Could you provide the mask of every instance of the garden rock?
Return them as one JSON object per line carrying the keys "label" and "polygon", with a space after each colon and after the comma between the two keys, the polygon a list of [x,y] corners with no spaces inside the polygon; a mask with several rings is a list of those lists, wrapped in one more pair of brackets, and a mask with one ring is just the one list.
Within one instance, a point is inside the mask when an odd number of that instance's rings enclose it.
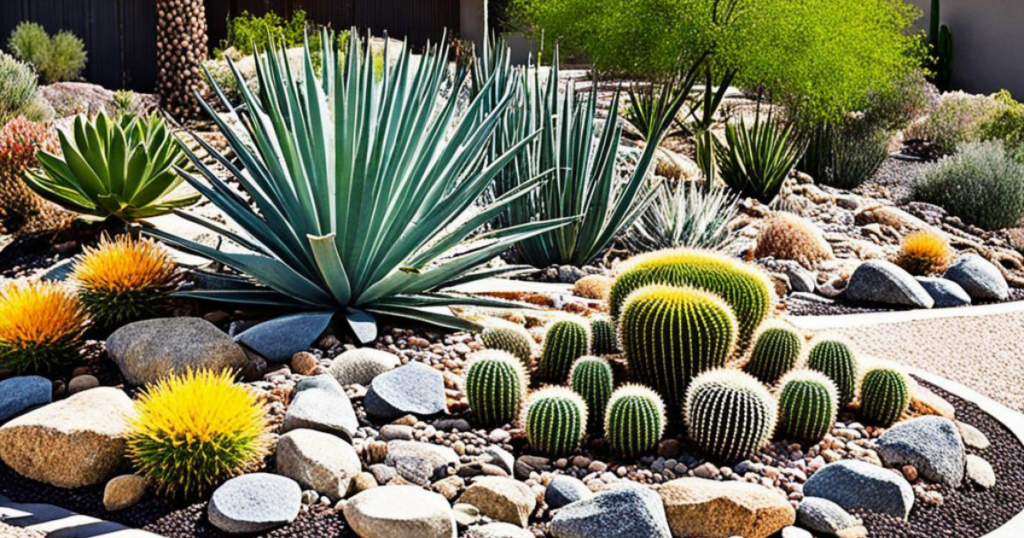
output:
{"label": "garden rock", "polygon": [[958,487],[963,479],[966,462],[965,446],[958,428],[954,422],[941,417],[920,417],[893,426],[878,439],[876,450],[883,463],[890,467],[898,468],[907,465],[913,465],[922,477],[932,482]]}
{"label": "garden rock", "polygon": [[939,308],[944,308],[970,305],[972,301],[970,297],[963,288],[954,282],[943,278],[931,277],[916,277],[916,279],[934,300],[934,307]]}
{"label": "garden rock", "polygon": [[550,509],[558,509],[577,501],[594,496],[592,492],[583,482],[576,478],[566,475],[556,475],[550,482],[545,491],[545,502]]}
{"label": "garden rock", "polygon": [[850,277],[849,284],[845,292],[847,298],[854,301],[921,308],[932,308],[934,301],[925,289],[911,275],[901,268],[890,262],[881,260],[871,260],[860,264]]}
{"label": "garden rock", "polygon": [[284,316],[260,323],[236,336],[234,341],[253,350],[271,363],[279,364],[288,362],[295,353],[308,350],[330,325],[333,313],[315,312],[317,313],[302,313]]}
{"label": "garden rock", "polygon": [[814,538],[811,533],[801,528],[792,526],[789,526],[782,529],[781,534],[781,538]]}
{"label": "garden rock", "polygon": [[49,380],[40,376],[20,376],[0,381],[0,425],[18,415],[37,407],[51,403],[52,399],[52,386]]}
{"label": "garden rock", "polygon": [[845,530],[860,526],[862,522],[835,503],[827,499],[815,497],[805,497],[798,507],[797,512],[798,523],[803,526],[813,531],[830,535],[835,535]]}
{"label": "garden rock", "polygon": [[801,293],[814,293],[817,283],[815,275],[798,263],[788,260],[779,260],[775,263],[781,268],[784,275],[789,279],[791,291]]}
{"label": "garden rock", "polygon": [[968,479],[984,489],[989,489],[995,485],[996,481],[996,477],[993,468],[987,461],[980,457],[975,455],[968,455],[966,458],[966,474]]}
{"label": "garden rock", "polygon": [[497,446],[492,445],[483,449],[481,456],[481,461],[497,466],[506,472],[508,476],[512,476],[514,472],[515,458],[511,453]]}
{"label": "garden rock", "polygon": [[456,524],[453,510],[442,496],[414,486],[383,486],[365,491],[354,496],[343,505],[343,512],[346,522],[361,538],[456,538]]}
{"label": "garden rock", "polygon": [[447,410],[443,376],[440,372],[422,363],[414,362],[380,375],[373,380],[365,397],[364,404],[367,414],[378,419],[390,421],[409,414],[421,417],[434,416]]}
{"label": "garden rock", "polygon": [[669,528],[664,509],[659,495],[649,488],[636,485],[611,486],[592,497],[565,506],[556,513],[549,526],[550,533],[556,538],[604,538],[612,536],[619,538],[671,538],[672,534]]}
{"label": "garden rock", "polygon": [[535,538],[534,534],[523,528],[507,523],[499,522],[474,527],[470,528],[463,537],[465,538]]}
{"label": "garden rock", "polygon": [[259,532],[289,524],[297,517],[301,507],[301,489],[295,481],[289,478],[269,473],[255,473],[232,478],[219,487],[211,497],[208,508],[209,522],[226,533],[235,534]]}
{"label": "garden rock", "polygon": [[458,502],[474,505],[481,514],[496,521],[504,522],[526,527],[530,516],[536,507],[536,498],[530,487],[523,483],[510,478],[489,476],[485,476],[477,479],[462,495]]}
{"label": "garden rock", "polygon": [[986,450],[992,445],[986,435],[975,427],[967,423],[963,422],[957,421],[957,425],[960,431],[963,440],[966,446],[980,450]]}
{"label": "garden rock", "polygon": [[23,476],[62,488],[76,488],[100,483],[116,470],[122,460],[130,415],[133,411],[132,401],[123,391],[109,387],[99,387],[37,409],[10,421],[0,428],[0,460]]}
{"label": "garden rock", "polygon": [[217,327],[205,319],[192,317],[176,317],[141,321],[127,324],[113,333],[106,341],[107,353],[120,369],[128,384],[138,386],[156,383],[172,373],[181,373],[187,370],[241,371],[247,363],[247,357],[243,349]]}
{"label": "garden rock", "polygon": [[145,495],[148,481],[145,477],[130,474],[116,477],[110,480],[105,487],[103,497],[103,504],[105,509],[109,512],[119,511],[133,506],[142,500]]}
{"label": "garden rock", "polygon": [[457,466],[459,462],[459,456],[455,451],[448,447],[415,441],[390,441],[388,445],[388,451],[385,462],[389,466],[393,467],[402,478],[417,485],[426,486],[449,475],[449,469]]}
{"label": "garden rock", "polygon": [[276,467],[277,473],[295,480],[304,488],[308,488],[333,499],[341,499],[347,495],[352,481],[362,470],[361,462],[354,448],[347,442],[330,434],[308,429],[296,429],[280,437],[276,450]]}
{"label": "garden rock", "polygon": [[350,400],[338,383],[329,374],[302,379],[296,386],[295,395],[285,414],[282,431],[286,432],[302,428],[320,431],[340,436],[351,441],[353,433],[359,428],[358,420]]}
{"label": "garden rock", "polygon": [[975,254],[966,254],[961,257],[948,268],[943,276],[948,279],[960,285],[972,299],[982,301],[1005,301],[1009,295],[1009,287],[1005,278],[995,265],[979,255]]}
{"label": "garden rock", "polygon": [[860,509],[906,519],[914,503],[914,495],[912,487],[900,474],[863,461],[855,460],[846,460],[829,464],[812,475],[804,485],[804,497],[820,497],[831,501],[846,510]]}
{"label": "garden rock", "polygon": [[400,358],[392,353],[372,348],[359,348],[352,350],[346,351],[334,359],[328,371],[343,386],[357,384],[367,386],[379,375],[397,368],[401,363]]}
{"label": "garden rock", "polygon": [[742,536],[746,538],[765,538],[796,522],[796,513],[785,497],[774,491],[760,485],[743,482],[722,482],[699,478],[683,478],[668,482],[661,487],[659,491],[673,536],[699,536],[707,538],[728,538],[732,536]]}

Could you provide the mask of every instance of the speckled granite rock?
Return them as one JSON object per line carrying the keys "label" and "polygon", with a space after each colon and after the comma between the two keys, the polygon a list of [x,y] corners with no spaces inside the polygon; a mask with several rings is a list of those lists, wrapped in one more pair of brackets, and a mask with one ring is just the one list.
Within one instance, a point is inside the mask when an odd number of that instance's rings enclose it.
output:
{"label": "speckled granite rock", "polygon": [[796,518],[795,512],[787,499],[776,491],[759,485],[742,482],[723,482],[698,478],[683,478],[667,482],[659,490],[673,536],[699,536],[707,538],[729,538],[733,536],[742,536],[746,538],[765,538],[794,523]]}

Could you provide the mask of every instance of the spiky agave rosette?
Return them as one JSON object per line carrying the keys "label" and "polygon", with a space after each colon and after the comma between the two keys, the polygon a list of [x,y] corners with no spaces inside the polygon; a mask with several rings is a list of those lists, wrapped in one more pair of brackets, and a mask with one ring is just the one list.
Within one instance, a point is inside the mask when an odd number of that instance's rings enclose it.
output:
{"label": "spiky agave rosette", "polygon": [[152,241],[135,239],[127,235],[122,235],[113,240],[104,237],[97,247],[85,247],[83,253],[76,261],[72,278],[78,287],[81,300],[88,310],[96,326],[103,328],[113,328],[129,322],[156,316],[167,309],[170,294],[178,285],[180,278],[168,254]]}
{"label": "spiky agave rosette", "polygon": [[44,373],[71,364],[79,356],[88,319],[84,309],[72,290],[60,283],[44,281],[20,282],[14,281],[0,286],[0,367],[10,367],[22,372],[35,372]]}
{"label": "spiky agave rosette", "polygon": [[136,402],[127,443],[130,459],[139,472],[152,480],[160,494],[176,499],[193,499],[202,496],[230,478],[257,469],[270,448],[269,429],[265,408],[247,387],[234,383],[232,372],[190,371],[183,374],[173,374],[148,389]]}

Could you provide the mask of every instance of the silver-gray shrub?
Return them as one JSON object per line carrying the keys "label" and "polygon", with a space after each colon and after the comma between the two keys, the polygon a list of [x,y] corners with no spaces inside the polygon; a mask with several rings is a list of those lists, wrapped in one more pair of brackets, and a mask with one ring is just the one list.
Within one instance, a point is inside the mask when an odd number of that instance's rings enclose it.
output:
{"label": "silver-gray shrub", "polygon": [[731,250],[737,237],[730,225],[738,212],[737,197],[721,186],[695,182],[680,181],[672,185],[665,185],[658,194],[653,202],[626,236],[626,241],[630,249],[636,252],[643,252],[668,248],[703,248],[724,251]]}
{"label": "silver-gray shrub", "polygon": [[37,77],[29,66],[0,51],[0,124],[22,113],[32,102],[36,94],[37,86]]}

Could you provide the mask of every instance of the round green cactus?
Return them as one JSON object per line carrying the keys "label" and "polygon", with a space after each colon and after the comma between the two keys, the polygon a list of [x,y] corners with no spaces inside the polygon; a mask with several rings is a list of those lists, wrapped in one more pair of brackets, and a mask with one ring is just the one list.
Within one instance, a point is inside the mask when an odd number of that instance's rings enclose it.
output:
{"label": "round green cactus", "polygon": [[465,389],[470,408],[475,414],[480,423],[487,426],[507,424],[515,421],[520,414],[528,383],[528,377],[520,361],[510,353],[498,350],[483,350],[471,355],[465,383]]}
{"label": "round green cactus", "polygon": [[503,320],[494,320],[488,322],[480,334],[485,348],[508,352],[515,357],[528,369],[532,366],[532,358],[535,345],[532,337],[523,327]]}
{"label": "round green cactus", "polygon": [[548,387],[535,392],[529,399],[525,414],[525,429],[530,445],[539,453],[555,456],[570,454],[578,448],[585,432],[584,428],[587,422],[588,412],[586,404],[580,396],[571,390],[561,387]]}
{"label": "round green cactus", "polygon": [[835,423],[838,410],[838,392],[834,384],[826,375],[810,370],[797,370],[789,373],[780,381],[779,402],[779,427],[781,435],[789,440],[811,443],[818,443],[830,432]]}
{"label": "round green cactus", "polygon": [[654,391],[639,385],[627,385],[616,390],[611,396],[604,419],[605,433],[611,447],[614,451],[627,457],[637,457],[652,450],[660,440],[663,434],[666,422],[663,400]]}
{"label": "round green cactus", "polygon": [[596,355],[606,355],[618,352],[617,331],[615,325],[607,316],[596,316],[591,319],[591,331],[592,337],[591,354]]}
{"label": "round green cactus", "polygon": [[767,385],[773,385],[798,364],[803,350],[803,337],[792,325],[780,320],[771,320],[762,325],[754,338],[748,361],[744,367],[745,371]]}
{"label": "round green cactus", "polygon": [[867,370],[862,381],[860,398],[861,402],[860,417],[866,422],[888,427],[897,422],[908,408],[911,397],[911,382],[903,371],[892,365],[878,365]]}
{"label": "round green cactus", "polygon": [[590,346],[590,335],[589,324],[581,318],[572,317],[553,322],[547,330],[544,338],[542,354],[539,366],[539,375],[541,379],[550,383],[564,383],[575,360],[587,354]]}
{"label": "round green cactus", "polygon": [[606,406],[613,390],[613,372],[609,363],[603,359],[586,355],[577,360],[572,367],[569,384],[571,389],[581,396],[586,402],[590,418],[588,427],[592,432],[600,430]]}
{"label": "round green cactus", "polygon": [[687,393],[684,417],[689,438],[699,449],[712,456],[728,462],[749,458],[758,450],[768,444],[776,426],[778,410],[776,401],[762,384],[750,375],[738,370],[722,368],[703,374],[693,381]]}
{"label": "round green cactus", "polygon": [[610,298],[611,315],[617,319],[623,310],[627,299],[635,290],[650,284],[661,284],[677,286],[690,286],[720,295],[730,306],[738,321],[740,343],[747,342],[759,325],[766,319],[772,308],[775,298],[773,287],[768,277],[760,269],[730,257],[706,251],[689,249],[673,249],[639,255],[627,262],[612,287]]}
{"label": "round green cactus", "polygon": [[733,314],[722,299],[708,292],[689,287],[678,287],[663,285],[651,285],[635,291],[628,299],[621,316],[620,333],[622,343],[633,379],[640,381],[659,392],[671,410],[680,410],[688,386],[692,379],[704,372],[725,365],[727,358],[734,352],[737,333],[737,323]]}
{"label": "round green cactus", "polygon": [[826,336],[819,338],[812,342],[807,360],[807,368],[823,373],[835,383],[839,396],[839,406],[845,406],[852,402],[856,395],[856,390],[858,375],[858,362],[850,344],[844,340],[836,337]]}

